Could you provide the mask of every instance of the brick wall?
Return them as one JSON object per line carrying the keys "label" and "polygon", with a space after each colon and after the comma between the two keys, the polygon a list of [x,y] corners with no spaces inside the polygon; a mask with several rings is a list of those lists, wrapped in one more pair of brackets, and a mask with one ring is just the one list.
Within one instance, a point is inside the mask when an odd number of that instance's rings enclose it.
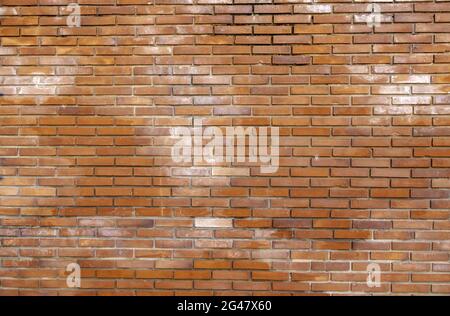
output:
{"label": "brick wall", "polygon": [[[0,105],[0,294],[21,295],[43,294],[64,295],[245,294],[347,294],[354,293],[450,294],[449,236],[450,142],[450,1],[382,1],[376,7],[360,1],[244,0],[81,0],[81,27],[69,25],[71,0],[0,0]],[[205,126],[275,126],[280,128],[280,167],[275,174],[261,174],[257,166],[247,163],[197,164],[175,163],[171,157],[171,126],[192,126],[194,118],[202,118]],[[66,265],[77,262],[81,267],[81,289],[66,287]],[[380,287],[367,286],[368,265],[377,263],[382,270]]]}

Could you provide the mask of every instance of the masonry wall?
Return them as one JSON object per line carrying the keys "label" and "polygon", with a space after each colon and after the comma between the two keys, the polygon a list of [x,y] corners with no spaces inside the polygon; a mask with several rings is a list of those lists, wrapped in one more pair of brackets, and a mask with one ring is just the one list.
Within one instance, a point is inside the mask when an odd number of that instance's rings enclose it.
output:
{"label": "masonry wall", "polygon": [[[81,0],[81,27],[69,27],[67,5],[75,0],[0,0],[0,118],[0,295],[166,295],[199,294],[203,295],[384,294],[450,294],[449,236],[450,142],[450,1],[379,1],[381,25],[368,2],[273,0]],[[280,166],[275,174],[262,174],[254,163],[189,164],[172,161],[170,129],[176,126],[192,126],[194,118],[202,118],[204,126],[280,127]],[[81,267],[81,289],[66,287],[66,265],[77,262]],[[377,263],[381,269],[381,287],[367,287],[368,265]]]}

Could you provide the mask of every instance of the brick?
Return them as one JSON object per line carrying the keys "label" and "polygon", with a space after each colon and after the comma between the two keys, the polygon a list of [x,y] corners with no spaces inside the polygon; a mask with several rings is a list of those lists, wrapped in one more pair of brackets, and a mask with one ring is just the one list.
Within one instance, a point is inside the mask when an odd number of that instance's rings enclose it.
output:
{"label": "brick", "polygon": [[[373,28],[366,26],[367,5],[363,3],[317,3],[204,1],[196,4],[180,3],[175,6],[164,0],[151,7],[138,0],[88,1],[82,7],[82,28],[65,28],[65,1],[4,0],[1,34],[0,127],[0,235],[2,239],[0,258],[5,271],[0,278],[0,294],[17,295],[312,295],[367,294],[449,294],[448,235],[450,130],[448,86],[450,5],[445,1],[409,3],[381,2],[382,24]],[[280,127],[280,155],[278,172],[263,174],[255,163],[175,163],[171,158],[171,127],[192,127],[193,118],[202,118],[205,126]],[[67,260],[81,263],[85,281],[81,290],[68,290],[59,271]],[[370,261],[382,261],[383,285],[377,289],[366,287],[366,267]]]}

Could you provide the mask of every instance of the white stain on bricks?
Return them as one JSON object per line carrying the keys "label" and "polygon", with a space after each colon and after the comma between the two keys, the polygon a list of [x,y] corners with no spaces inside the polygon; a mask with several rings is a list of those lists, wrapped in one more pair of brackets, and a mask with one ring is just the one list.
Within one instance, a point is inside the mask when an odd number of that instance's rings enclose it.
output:
{"label": "white stain on bricks", "polygon": [[0,16],[5,15],[5,16],[12,15],[18,15],[18,13],[16,9],[11,7],[6,8],[4,7],[0,7]]}

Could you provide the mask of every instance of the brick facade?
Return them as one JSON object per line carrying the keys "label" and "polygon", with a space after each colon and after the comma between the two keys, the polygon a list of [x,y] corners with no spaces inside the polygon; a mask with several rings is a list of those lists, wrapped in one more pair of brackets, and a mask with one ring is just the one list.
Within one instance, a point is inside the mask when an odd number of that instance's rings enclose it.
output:
{"label": "brick facade", "polygon": [[[205,295],[336,294],[450,294],[450,201],[450,1],[384,1],[375,4],[354,1],[262,0],[80,0],[81,26],[68,26],[68,4],[76,0],[0,0],[0,120],[0,295],[52,294],[150,295],[199,294]],[[170,128],[190,125],[201,117],[204,126],[279,126],[280,136],[280,163],[277,173],[264,174],[252,163],[189,164],[172,161]],[[66,287],[66,265],[77,262],[81,267],[81,289]],[[370,263],[381,267],[381,286],[370,288],[366,283]]]}

